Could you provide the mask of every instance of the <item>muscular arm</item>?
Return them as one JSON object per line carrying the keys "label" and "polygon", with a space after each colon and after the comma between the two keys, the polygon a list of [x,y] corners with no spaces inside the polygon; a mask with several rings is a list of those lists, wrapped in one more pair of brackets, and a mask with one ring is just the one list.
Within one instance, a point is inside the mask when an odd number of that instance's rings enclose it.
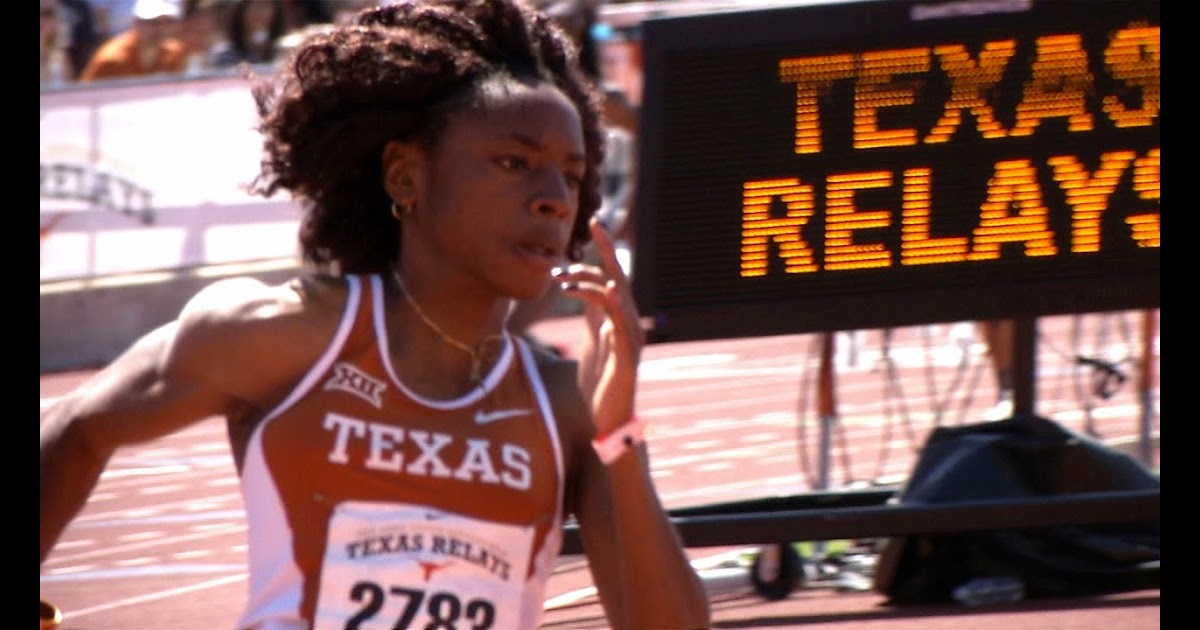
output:
{"label": "muscular arm", "polygon": [[585,450],[580,449],[582,490],[576,513],[592,573],[607,614],[614,628],[677,630],[708,628],[710,623],[706,593],[686,554],[681,540],[658,497],[650,473],[650,461],[644,445],[629,451],[608,468],[602,464],[588,443]]}
{"label": "muscular arm", "polygon": [[215,401],[190,383],[174,382],[167,377],[164,362],[171,341],[178,335],[179,325],[173,321],[144,336],[116,360],[86,383],[42,412],[40,439],[40,538],[41,561],[45,560],[62,531],[84,504],[113,452],[121,445],[154,439],[216,410]]}
{"label": "muscular arm", "polygon": [[122,446],[154,440],[208,417],[233,414],[257,403],[255,390],[238,388],[237,384],[269,383],[286,375],[286,361],[274,367],[244,360],[246,347],[274,343],[262,333],[278,319],[285,292],[251,280],[234,280],[216,284],[194,296],[178,318],[143,336],[121,355],[86,382],[42,411],[40,435],[40,558],[43,563],[66,527],[83,507],[113,453]]}

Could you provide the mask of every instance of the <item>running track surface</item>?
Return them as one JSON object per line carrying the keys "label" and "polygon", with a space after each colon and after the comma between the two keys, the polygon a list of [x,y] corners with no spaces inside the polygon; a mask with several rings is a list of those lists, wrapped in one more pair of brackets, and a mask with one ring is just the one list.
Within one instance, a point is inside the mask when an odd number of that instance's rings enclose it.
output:
{"label": "running track surface", "polygon": [[[823,471],[829,489],[902,481],[915,462],[920,447],[931,427],[978,422],[996,399],[982,344],[967,323],[895,329],[886,342],[882,330],[835,334],[834,424],[825,439],[832,449],[824,461],[817,452],[822,439],[817,408],[818,335],[792,335],[654,345],[645,348],[639,383],[638,414],[651,423],[650,443],[656,485],[668,509],[816,490]],[[216,630],[233,628],[245,595],[245,547],[241,497],[221,422],[212,418],[167,438],[117,452],[89,501],[41,569],[41,595],[65,610],[64,630]],[[1159,590],[1096,597],[1032,601],[979,609],[948,606],[891,607],[874,591],[843,592],[817,585],[803,586],[781,601],[766,601],[754,593],[743,565],[730,564],[756,552],[752,547],[688,549],[709,590],[716,628],[935,629],[970,627],[974,630],[1108,628],[1136,630],[1159,628]],[[1036,412],[1072,429],[1086,431],[1158,468],[1158,313],[1132,312],[1040,318]],[[583,556],[563,556],[549,586],[544,628],[605,628]],[[1093,391],[1093,375],[1073,362],[1076,353],[1102,358],[1119,368],[1126,380],[1105,398]],[[572,353],[581,322],[570,316],[544,321],[535,330],[539,337]],[[90,371],[40,375],[43,404],[83,382]],[[1142,335],[1144,321],[1152,322],[1150,337]]]}

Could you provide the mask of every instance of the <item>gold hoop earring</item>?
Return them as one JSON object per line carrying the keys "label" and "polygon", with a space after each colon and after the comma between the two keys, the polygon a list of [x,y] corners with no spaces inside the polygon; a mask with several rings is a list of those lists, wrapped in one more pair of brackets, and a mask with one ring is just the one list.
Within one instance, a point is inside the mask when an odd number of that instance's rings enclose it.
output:
{"label": "gold hoop earring", "polygon": [[413,204],[409,203],[404,205],[403,207],[399,206],[397,202],[393,201],[391,205],[391,215],[397,220],[403,220],[404,217],[412,214],[413,210]]}

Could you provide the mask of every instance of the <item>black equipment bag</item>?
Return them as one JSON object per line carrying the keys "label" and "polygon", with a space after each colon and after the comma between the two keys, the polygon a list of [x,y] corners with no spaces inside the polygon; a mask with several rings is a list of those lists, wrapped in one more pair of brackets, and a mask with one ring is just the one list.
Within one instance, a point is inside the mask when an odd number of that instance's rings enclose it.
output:
{"label": "black equipment bag", "polygon": [[[1150,523],[1139,522],[1021,529],[983,530],[894,537],[884,541],[874,576],[874,588],[894,604],[948,602],[955,587],[974,577],[1009,576],[1023,580],[1026,597],[1097,594],[1159,587],[1160,525],[1158,520]],[[1006,420],[933,429],[910,477],[893,502],[916,504],[944,504],[991,499],[1015,499],[1088,492],[1159,490],[1160,478],[1142,463],[1091,438],[1038,416],[1017,416]]]}

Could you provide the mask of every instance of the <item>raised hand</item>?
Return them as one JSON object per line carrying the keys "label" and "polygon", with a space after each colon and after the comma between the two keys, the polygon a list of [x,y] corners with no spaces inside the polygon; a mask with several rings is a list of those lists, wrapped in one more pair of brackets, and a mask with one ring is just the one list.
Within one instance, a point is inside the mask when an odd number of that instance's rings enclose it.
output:
{"label": "raised hand", "polygon": [[584,397],[590,404],[598,434],[606,434],[632,418],[637,380],[637,369],[645,339],[629,281],[617,259],[612,236],[600,222],[594,218],[590,224],[592,240],[599,257],[600,265],[574,264],[560,271],[554,279],[562,284],[563,292],[582,301],[586,326],[585,336],[580,348],[578,385]]}

